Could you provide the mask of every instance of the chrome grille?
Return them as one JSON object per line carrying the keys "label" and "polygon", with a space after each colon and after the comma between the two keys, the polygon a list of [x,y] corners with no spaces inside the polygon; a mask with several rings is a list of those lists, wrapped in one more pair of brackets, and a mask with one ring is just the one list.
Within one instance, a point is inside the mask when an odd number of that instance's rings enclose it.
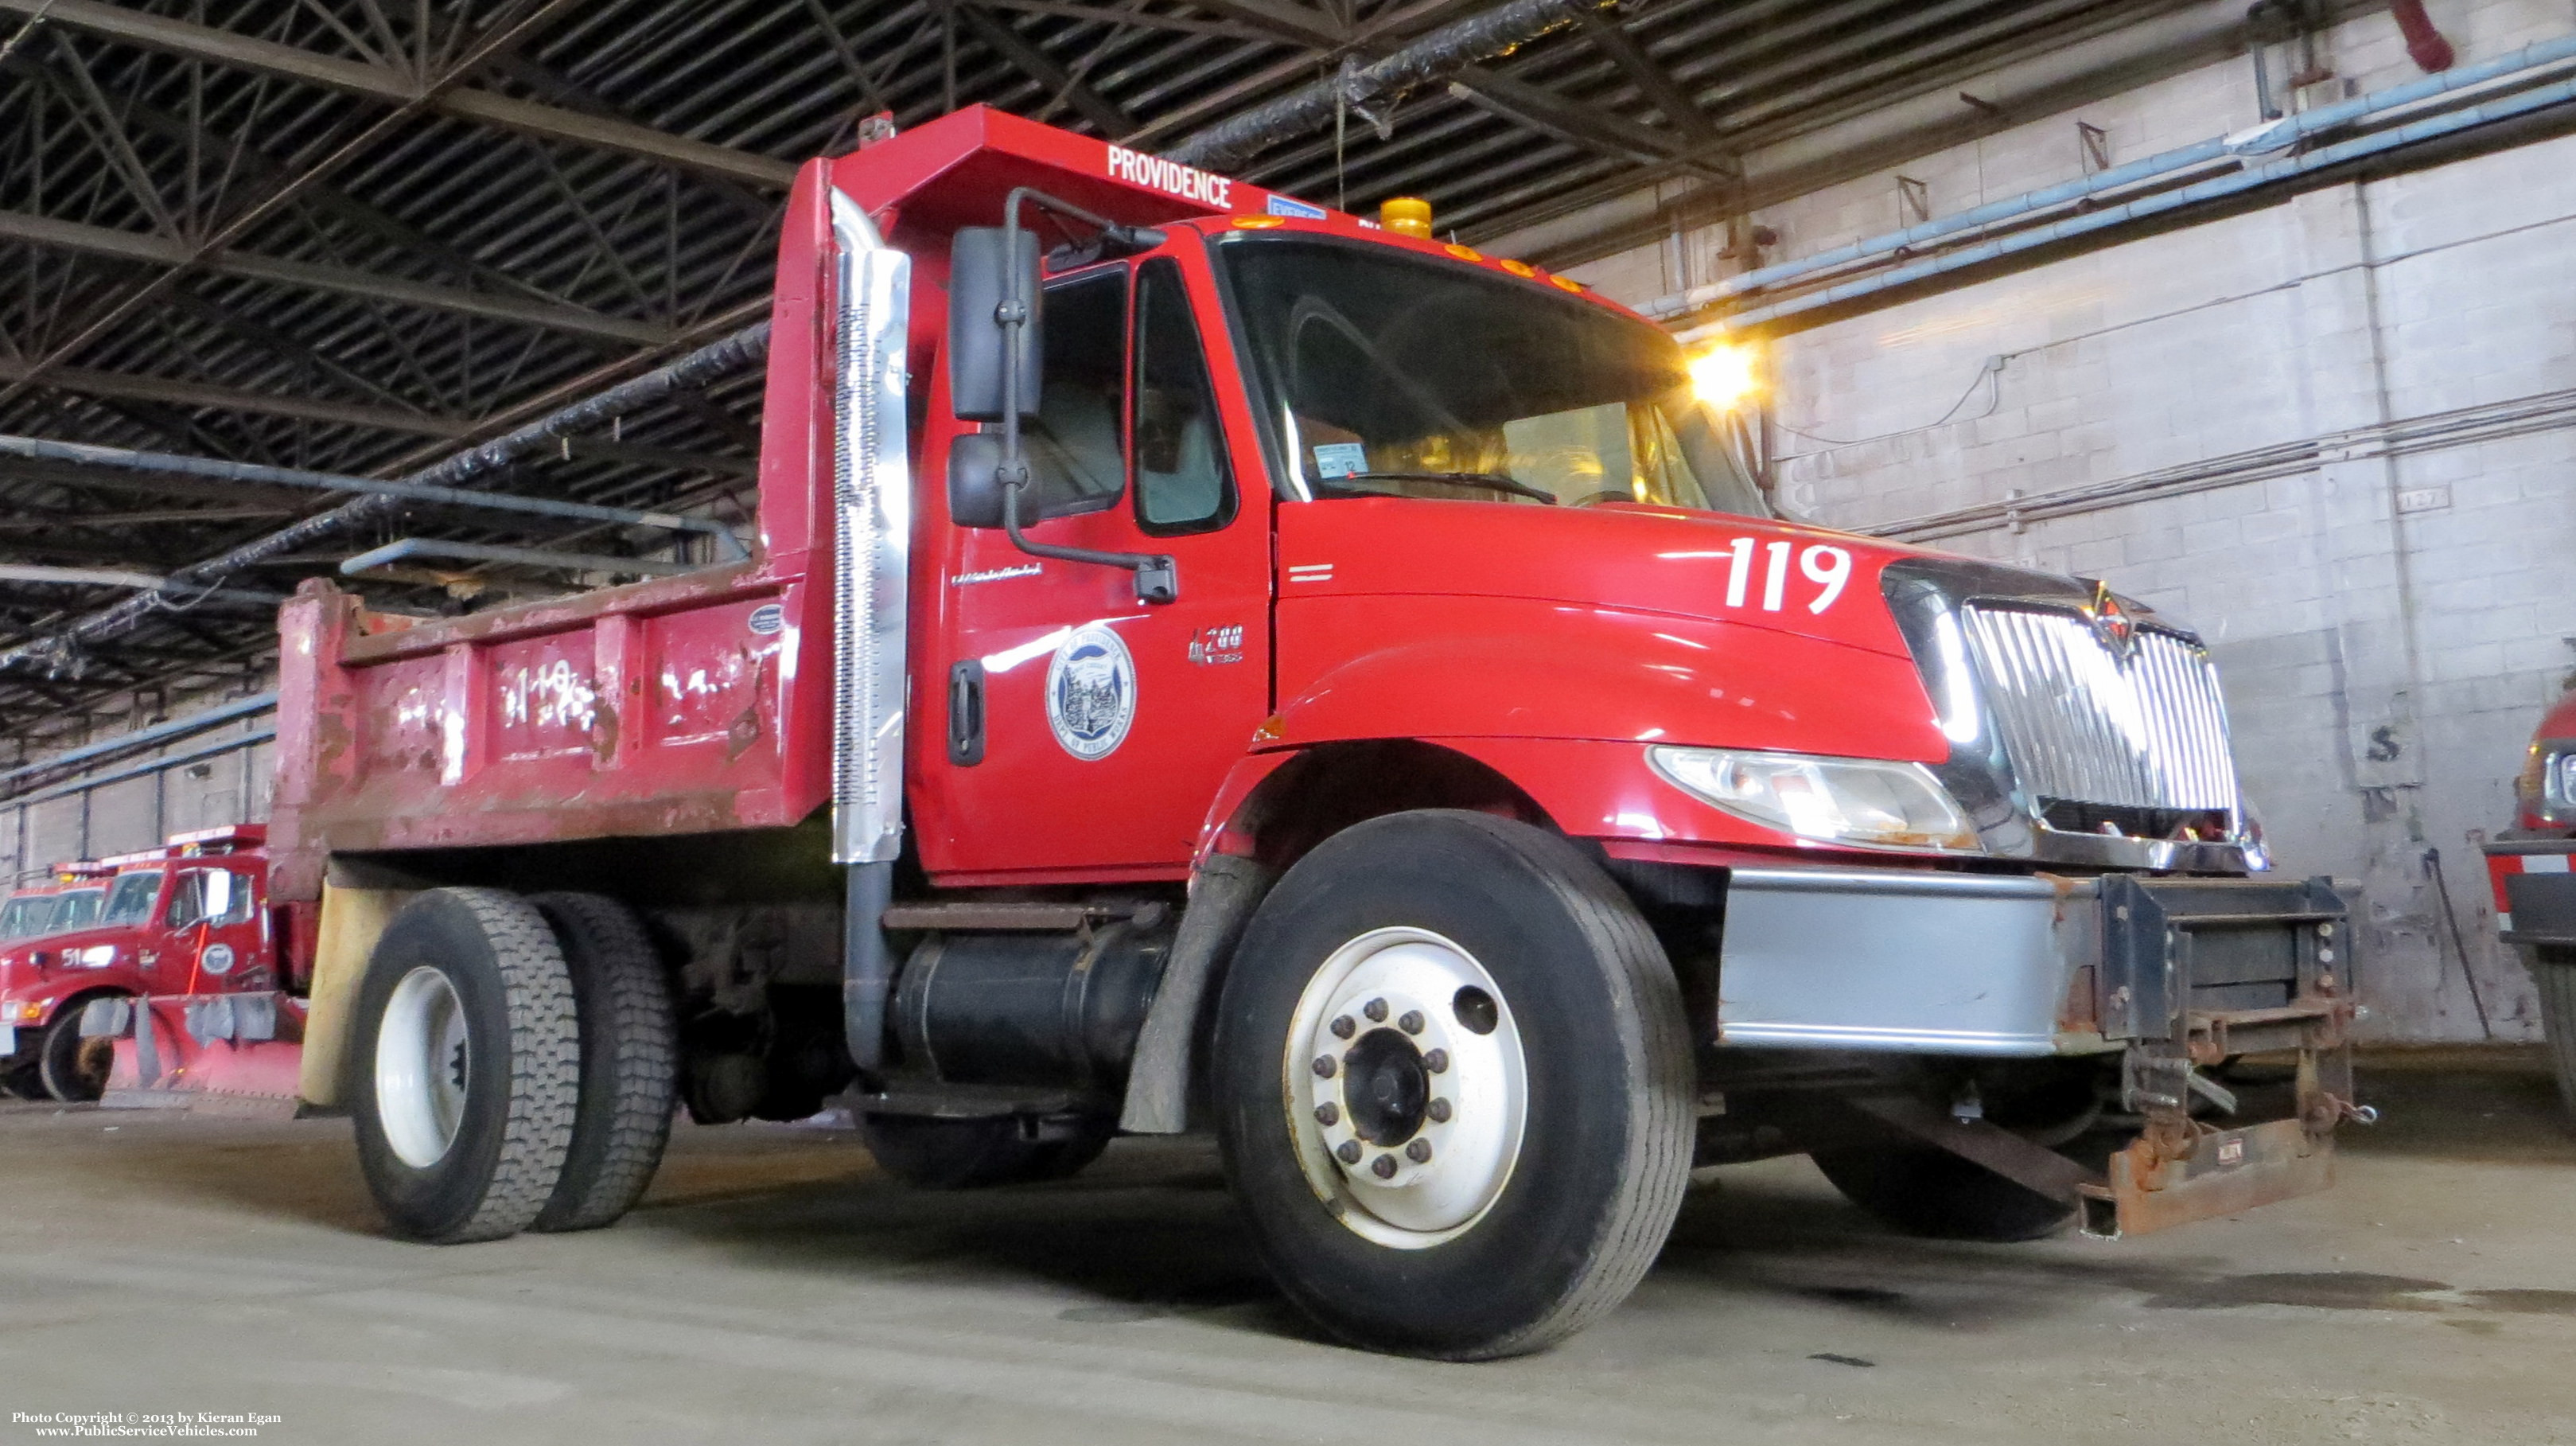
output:
{"label": "chrome grille", "polygon": [[2118,657],[2097,635],[2086,617],[2071,611],[1971,603],[1960,611],[1963,631],[1982,684],[1981,693],[2025,797],[2148,810],[2237,810],[2238,794],[2219,682],[2203,646],[2185,636],[2141,626],[2128,658]]}

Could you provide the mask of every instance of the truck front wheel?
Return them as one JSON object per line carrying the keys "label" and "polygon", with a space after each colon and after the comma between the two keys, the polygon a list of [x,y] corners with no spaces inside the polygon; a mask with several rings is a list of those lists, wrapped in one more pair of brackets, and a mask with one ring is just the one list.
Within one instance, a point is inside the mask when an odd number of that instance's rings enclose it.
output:
{"label": "truck front wheel", "polygon": [[545,919],[529,901],[499,889],[449,888],[422,892],[391,917],[373,953],[358,999],[354,1115],[362,1169],[375,1199],[399,1233],[442,1244],[503,1238],[528,1227],[548,1204],[563,1170],[579,1098],[580,1048],[573,984],[563,953]]}
{"label": "truck front wheel", "polygon": [[113,1041],[106,1039],[84,1039],[78,1026],[85,1011],[78,1000],[58,1006],[55,1018],[40,1037],[36,1074],[45,1094],[55,1101],[71,1104],[101,1099],[113,1062]]}
{"label": "truck front wheel", "polygon": [[1263,1255],[1285,1293],[1333,1333],[1365,1347],[1449,1359],[1495,1358],[1540,1349],[1609,1311],[1637,1284],[1658,1252],[1683,1197],[1692,1149],[1692,1063],[1677,982],[1651,931],[1605,873],[1564,838],[1525,824],[1476,813],[1420,810],[1364,822],[1321,844],[1286,875],[1252,921],[1223,987],[1212,1067],[1225,1167]]}

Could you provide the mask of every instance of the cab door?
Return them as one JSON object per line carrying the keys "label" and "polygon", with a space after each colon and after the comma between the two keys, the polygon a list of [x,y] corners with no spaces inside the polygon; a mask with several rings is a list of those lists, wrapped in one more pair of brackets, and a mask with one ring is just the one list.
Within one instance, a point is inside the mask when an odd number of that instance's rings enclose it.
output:
{"label": "cab door", "polygon": [[164,916],[165,940],[159,972],[160,985],[191,994],[219,993],[273,986],[268,980],[265,911],[260,907],[261,879],[251,868],[211,863],[178,871]]}
{"label": "cab door", "polygon": [[[1096,268],[1047,286],[1041,414],[1023,428],[1041,522],[1023,529],[1033,541],[1103,550],[1165,554],[1175,559],[1179,597],[1169,604],[1139,603],[1129,570],[1022,554],[1000,530],[945,528],[938,649],[916,686],[916,757],[924,764],[914,809],[926,866],[948,883],[1184,877],[1212,798],[1269,710],[1269,503],[1249,437],[1229,436],[1204,344],[1217,316],[1203,254],[1191,252]],[[1171,250],[1200,244],[1185,233]]]}

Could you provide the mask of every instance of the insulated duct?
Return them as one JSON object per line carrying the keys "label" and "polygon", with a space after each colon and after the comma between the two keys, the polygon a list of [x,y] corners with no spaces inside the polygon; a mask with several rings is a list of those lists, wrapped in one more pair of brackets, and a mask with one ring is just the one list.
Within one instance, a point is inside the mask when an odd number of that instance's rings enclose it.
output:
{"label": "insulated duct", "polygon": [[1198,132],[1162,154],[1175,162],[1210,169],[1232,169],[1269,145],[1328,126],[1340,110],[1365,113],[1418,85],[1444,78],[1463,67],[1499,56],[1575,22],[1584,11],[1607,8],[1609,0],[1511,0],[1498,7],[1442,27],[1373,61],[1346,59],[1338,73]]}

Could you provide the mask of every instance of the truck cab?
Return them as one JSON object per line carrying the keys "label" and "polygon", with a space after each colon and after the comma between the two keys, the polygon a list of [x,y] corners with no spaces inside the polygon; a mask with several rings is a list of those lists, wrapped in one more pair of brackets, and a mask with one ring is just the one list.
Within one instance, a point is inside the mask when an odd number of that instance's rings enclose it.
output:
{"label": "truck cab", "polygon": [[161,848],[62,867],[67,885],[46,933],[0,947],[0,1067],[54,1100],[73,1102],[99,1099],[109,1076],[112,1047],[101,1030],[84,1030],[91,1003],[127,1001],[150,995],[195,995],[270,990],[277,988],[272,932],[265,907],[264,828],[249,824],[175,835]]}
{"label": "truck cab", "polygon": [[[1777,514],[1673,339],[1571,279],[1435,237],[1414,211],[1374,222],[979,108],[804,168],[786,210],[767,356],[759,514],[747,561],[449,620],[387,616],[312,582],[284,609],[274,879],[313,992],[302,1092],[352,1112],[370,1189],[400,1231],[446,1243],[613,1221],[649,1180],[676,1098],[706,1122],[849,1108],[888,1173],[943,1188],[1063,1177],[1121,1133],[1212,1132],[1260,1250],[1292,1300],[1355,1343],[1450,1359],[1535,1350],[1615,1305],[1651,1262],[1694,1167],[1803,1151],[1852,1199],[1902,1229],[1982,1239],[2144,1232],[2322,1188],[2338,1121],[2360,1115],[2343,1058],[2351,943],[2332,881],[2275,879],[2234,770],[2217,676],[2196,634],[2104,586],[1840,533]],[[2297,1064],[2280,1100],[2239,1099],[2209,1066],[2270,1050]]]}

